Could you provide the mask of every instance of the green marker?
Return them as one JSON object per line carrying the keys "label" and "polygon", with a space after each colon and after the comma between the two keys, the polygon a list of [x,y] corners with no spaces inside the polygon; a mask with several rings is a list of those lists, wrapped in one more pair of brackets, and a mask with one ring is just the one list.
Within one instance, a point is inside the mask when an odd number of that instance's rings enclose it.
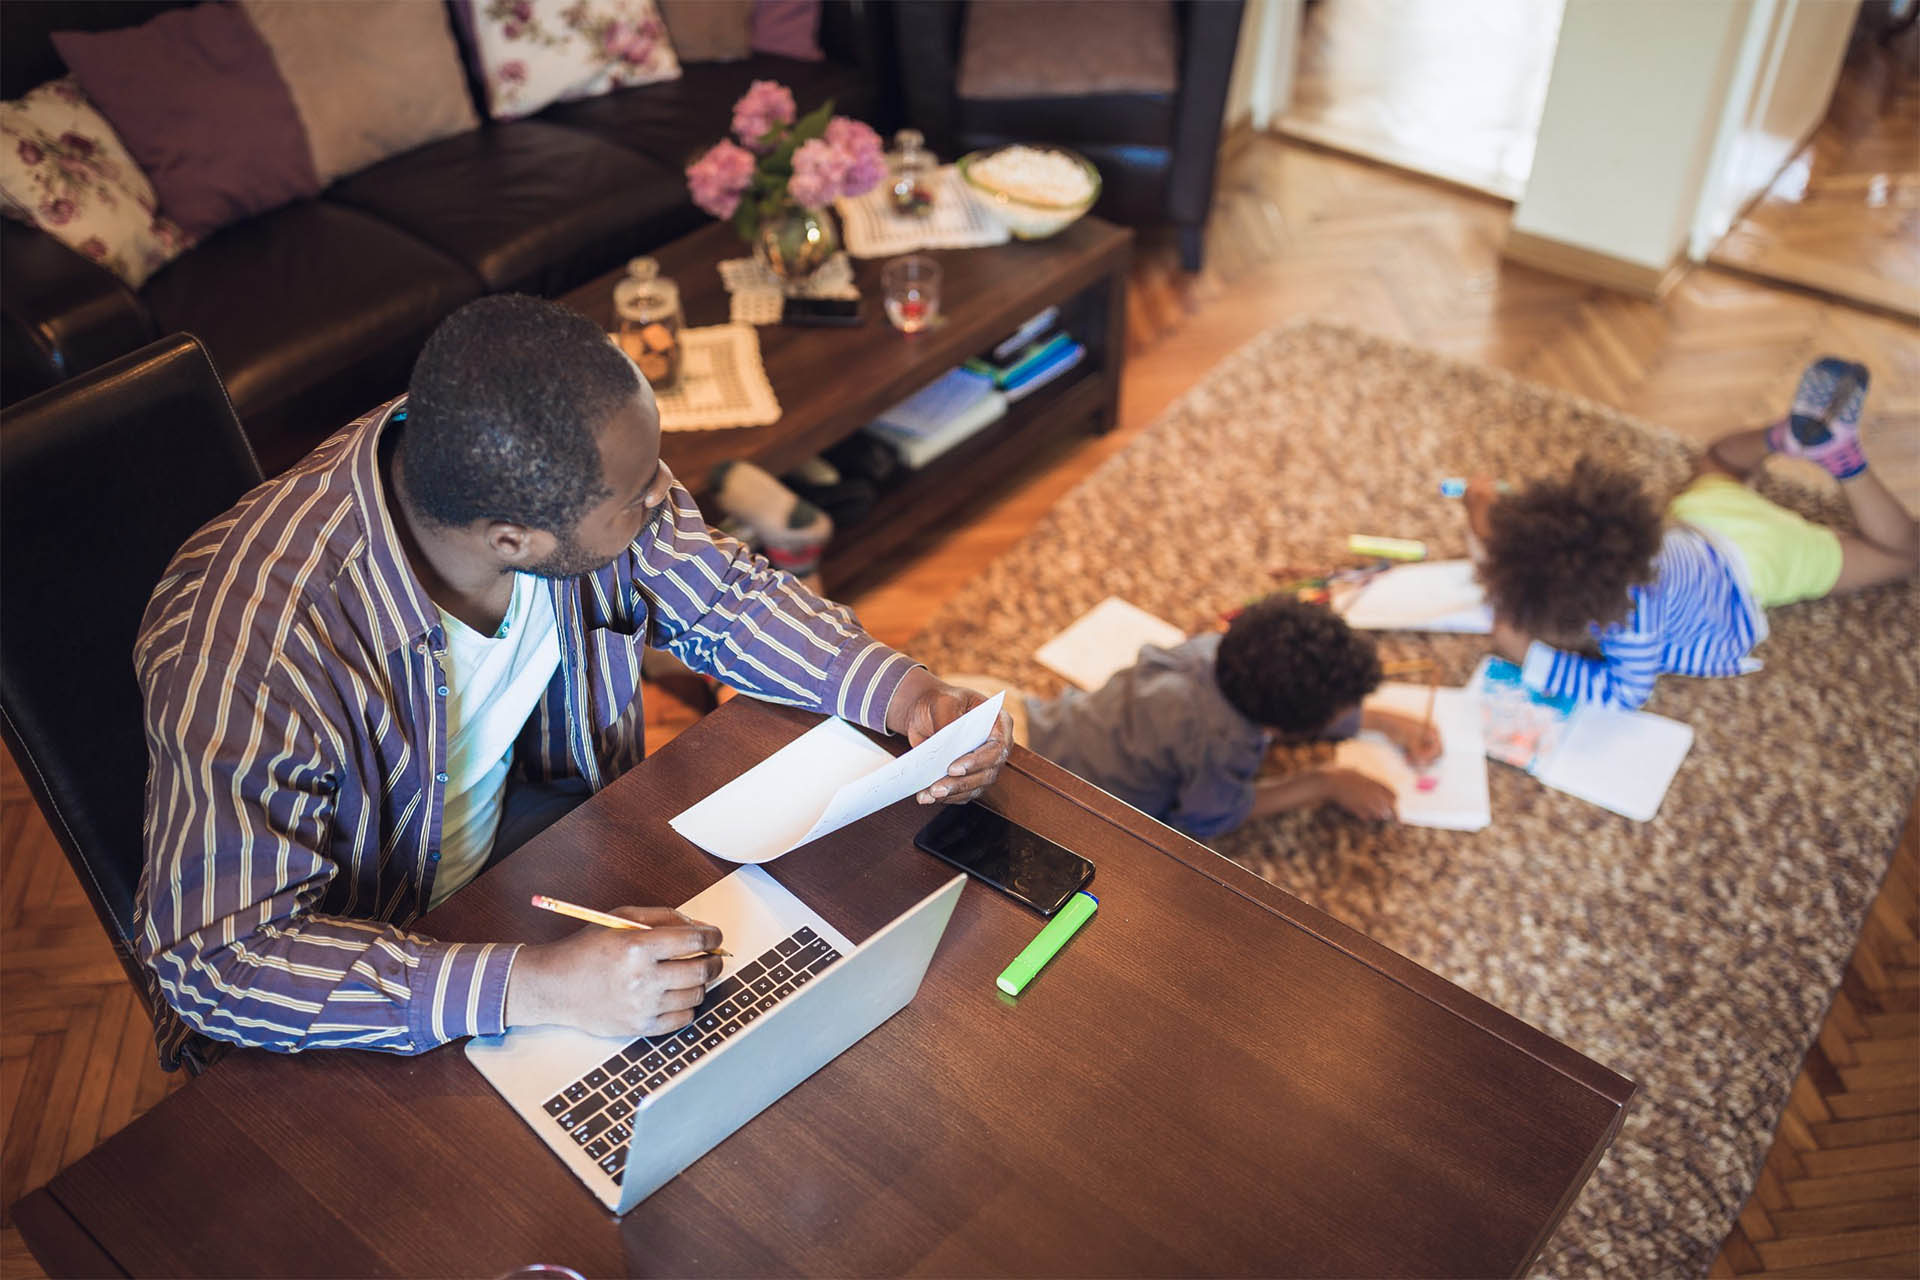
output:
{"label": "green marker", "polygon": [[1371,535],[1353,534],[1347,540],[1348,550],[1357,555],[1406,561],[1419,561],[1425,559],[1427,552],[1425,543],[1418,540]]}
{"label": "green marker", "polygon": [[999,989],[1009,995],[1018,996],[1024,988],[1093,914],[1098,906],[1098,899],[1083,890],[1075,893],[1054,917],[995,981]]}

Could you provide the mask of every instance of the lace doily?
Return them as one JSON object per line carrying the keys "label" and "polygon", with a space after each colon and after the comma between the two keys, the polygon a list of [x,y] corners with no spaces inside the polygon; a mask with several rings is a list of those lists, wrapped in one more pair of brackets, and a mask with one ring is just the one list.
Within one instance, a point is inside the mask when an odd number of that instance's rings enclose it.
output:
{"label": "lace doily", "polygon": [[671,390],[655,392],[663,431],[709,430],[770,425],[780,418],[782,410],[764,371],[757,332],[750,324],[734,323],[681,330],[682,365],[679,378]]}
{"label": "lace doily", "polygon": [[845,252],[836,254],[819,270],[802,282],[789,282],[777,276],[755,257],[722,261],[718,267],[724,286],[731,295],[731,321],[736,324],[760,325],[779,323],[787,296],[818,298],[857,299],[861,296],[854,281],[851,261]]}
{"label": "lace doily", "polygon": [[973,195],[952,165],[939,167],[932,180],[933,204],[925,217],[904,216],[893,212],[889,187],[885,183],[864,195],[836,202],[847,251],[857,258],[887,257],[928,249],[963,249],[1008,243],[1009,233],[983,201]]}

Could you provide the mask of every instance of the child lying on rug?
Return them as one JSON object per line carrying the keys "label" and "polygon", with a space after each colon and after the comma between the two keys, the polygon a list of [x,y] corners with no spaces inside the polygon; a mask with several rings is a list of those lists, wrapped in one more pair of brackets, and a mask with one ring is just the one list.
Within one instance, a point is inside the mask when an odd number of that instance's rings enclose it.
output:
{"label": "child lying on rug", "polygon": [[[1868,469],[1859,445],[1859,421],[1870,375],[1864,366],[1828,356],[1804,372],[1788,417],[1771,426],[1727,435],[1711,445],[1688,486],[1661,512],[1633,478],[1583,458],[1566,479],[1538,481],[1517,492],[1500,494],[1490,479],[1477,477],[1465,493],[1475,556],[1495,617],[1493,647],[1522,667],[1524,684],[1544,694],[1633,708],[1647,701],[1659,673],[1730,677],[1759,667],[1749,652],[1767,636],[1766,608],[1900,580],[1920,569],[1920,525]],[[1808,521],[1758,495],[1748,485],[1770,453],[1806,458],[1837,478],[1861,532],[1849,535]]]}
{"label": "child lying on rug", "polygon": [[[1170,649],[1143,645],[1137,660],[1094,692],[1071,690],[1049,701],[1019,690],[1008,690],[1016,740],[1160,820],[1202,840],[1223,834],[1251,818],[1329,801],[1364,819],[1394,818],[1394,791],[1365,773],[1329,765],[1282,776],[1261,776],[1273,744],[1345,737],[1367,727],[1390,737],[1417,767],[1439,758],[1438,732],[1422,721],[1362,704],[1383,676],[1373,642],[1326,609],[1275,594],[1244,609],[1223,632],[1203,634]],[[987,677],[955,676],[952,681],[990,694],[1008,687]]]}

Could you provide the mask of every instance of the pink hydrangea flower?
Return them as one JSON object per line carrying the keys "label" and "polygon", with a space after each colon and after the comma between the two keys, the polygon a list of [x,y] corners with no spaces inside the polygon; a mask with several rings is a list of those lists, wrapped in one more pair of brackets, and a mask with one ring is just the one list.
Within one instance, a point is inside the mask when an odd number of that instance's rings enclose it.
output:
{"label": "pink hydrangea flower", "polygon": [[716,144],[690,166],[686,172],[690,192],[695,203],[703,210],[722,220],[732,218],[751,179],[757,162],[751,152],[729,141],[723,141]]}
{"label": "pink hydrangea flower", "polygon": [[873,129],[864,123],[850,118],[834,116],[825,129],[825,141],[842,157],[842,188],[838,194],[843,197],[857,196],[871,190],[886,176],[887,170],[881,139]]}
{"label": "pink hydrangea flower", "polygon": [[18,155],[23,163],[30,166],[40,163],[44,158],[45,153],[40,146],[30,140],[22,139],[18,145]]}
{"label": "pink hydrangea flower", "polygon": [[73,201],[61,197],[42,207],[43,216],[54,225],[63,225],[75,216],[77,209]]}
{"label": "pink hydrangea flower", "polygon": [[793,155],[793,174],[788,183],[789,195],[803,208],[820,208],[829,204],[843,191],[847,159],[845,155],[823,139],[812,139],[802,144]]}
{"label": "pink hydrangea flower", "polygon": [[523,83],[527,75],[526,64],[518,59],[501,64],[497,71],[497,77],[503,84],[514,85]]}
{"label": "pink hydrangea flower", "polygon": [[86,256],[96,261],[104,261],[108,254],[108,247],[100,237],[90,237],[79,246],[81,252]]}
{"label": "pink hydrangea flower", "polygon": [[796,105],[791,91],[777,82],[769,80],[756,80],[735,105],[732,118],[732,130],[742,143],[757,149],[763,136],[775,127],[792,123],[796,117]]}

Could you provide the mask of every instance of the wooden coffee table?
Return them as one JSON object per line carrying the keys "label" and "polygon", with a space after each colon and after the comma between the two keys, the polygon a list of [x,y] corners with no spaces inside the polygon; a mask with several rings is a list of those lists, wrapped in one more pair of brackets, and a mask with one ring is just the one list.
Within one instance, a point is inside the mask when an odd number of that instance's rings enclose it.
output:
{"label": "wooden coffee table", "polygon": [[[1055,441],[1078,432],[1107,430],[1114,422],[1124,350],[1125,284],[1133,233],[1089,216],[1048,241],[934,253],[943,266],[942,325],[911,339],[894,330],[885,319],[879,278],[883,260],[854,262],[864,301],[864,323],[856,328],[760,327],[762,358],[784,415],[772,426],[728,430],[669,432],[661,448],[666,462],[698,497],[716,463],[745,458],[778,475],[856,432],[889,407],[968,358],[982,354],[1031,315],[1052,304],[1061,307],[1061,326],[1088,349],[1079,367],[1012,406],[1006,416],[890,490],[859,524],[837,531],[822,569],[830,592],[876,572],[905,540],[947,518]],[[724,323],[729,317],[729,303],[716,264],[747,253],[728,228],[717,224],[673,243],[654,255],[681,289],[687,324],[697,326]],[[565,295],[562,300],[611,329],[613,273]]]}

